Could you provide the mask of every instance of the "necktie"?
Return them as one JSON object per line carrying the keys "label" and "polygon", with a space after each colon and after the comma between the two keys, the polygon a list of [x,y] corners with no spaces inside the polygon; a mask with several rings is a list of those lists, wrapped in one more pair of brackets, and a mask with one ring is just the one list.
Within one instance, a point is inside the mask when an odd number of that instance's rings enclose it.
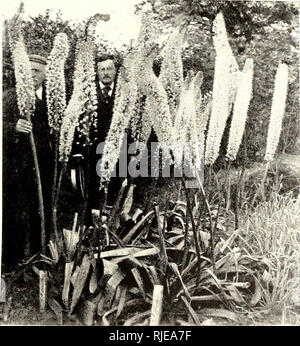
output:
{"label": "necktie", "polygon": [[38,100],[41,100],[42,98],[42,91],[39,89],[38,88],[35,92],[35,95]]}
{"label": "necktie", "polygon": [[110,86],[105,86],[102,90],[103,95],[105,99],[108,99],[109,95],[108,94],[111,89]]}

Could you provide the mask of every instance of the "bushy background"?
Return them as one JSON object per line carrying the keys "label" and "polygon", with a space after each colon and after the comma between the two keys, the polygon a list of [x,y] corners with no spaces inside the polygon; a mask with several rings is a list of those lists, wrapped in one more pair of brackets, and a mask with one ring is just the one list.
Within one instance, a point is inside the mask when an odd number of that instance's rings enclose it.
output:
{"label": "bushy background", "polygon": [[[167,35],[176,25],[185,23],[187,29],[186,40],[182,54],[185,73],[189,70],[204,71],[204,82],[202,88],[204,94],[212,89],[214,70],[214,51],[212,41],[213,32],[212,23],[217,13],[221,10],[224,15],[232,49],[241,70],[247,57],[254,58],[254,65],[253,98],[250,106],[244,139],[237,160],[237,164],[263,160],[267,136],[268,124],[271,108],[275,74],[279,63],[284,61],[289,67],[289,88],[282,132],[278,152],[300,153],[300,146],[299,135],[300,131],[299,110],[299,37],[298,8],[294,2],[229,1],[207,0],[166,0],[162,1],[152,0],[146,0],[135,7],[138,15],[144,5],[151,6],[158,23],[162,35]],[[63,19],[59,11],[53,19],[53,13],[47,12],[24,22],[24,35],[29,52],[46,56],[50,53],[55,35],[59,32],[65,32],[70,39],[71,49],[66,71],[68,90],[72,90],[72,76],[76,43],[81,34],[84,23],[75,25]],[[3,89],[13,86],[15,82],[6,32],[3,41]],[[98,53],[115,53],[120,63],[128,48],[125,44],[120,52],[114,48],[113,42],[107,42],[98,37]],[[223,139],[223,147],[225,150],[230,122],[230,118]],[[154,66],[159,72],[160,60],[159,54]],[[223,161],[222,151],[217,164],[222,165]]]}

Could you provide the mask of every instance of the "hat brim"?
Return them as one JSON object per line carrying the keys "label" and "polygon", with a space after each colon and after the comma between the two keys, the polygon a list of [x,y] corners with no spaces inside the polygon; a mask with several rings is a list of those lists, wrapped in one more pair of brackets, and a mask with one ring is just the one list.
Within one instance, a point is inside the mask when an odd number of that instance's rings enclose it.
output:
{"label": "hat brim", "polygon": [[29,59],[31,62],[35,62],[43,65],[47,65],[47,59],[45,57],[38,55],[29,55]]}

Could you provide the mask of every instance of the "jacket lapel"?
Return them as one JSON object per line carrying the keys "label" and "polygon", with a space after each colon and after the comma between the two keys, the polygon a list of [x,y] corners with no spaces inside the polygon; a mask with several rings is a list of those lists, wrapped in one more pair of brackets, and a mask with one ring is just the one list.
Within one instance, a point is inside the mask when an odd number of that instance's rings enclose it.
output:
{"label": "jacket lapel", "polygon": [[98,91],[97,89],[98,99],[100,104],[102,103],[106,103],[106,101],[101,89],[99,81],[97,83],[97,87]]}

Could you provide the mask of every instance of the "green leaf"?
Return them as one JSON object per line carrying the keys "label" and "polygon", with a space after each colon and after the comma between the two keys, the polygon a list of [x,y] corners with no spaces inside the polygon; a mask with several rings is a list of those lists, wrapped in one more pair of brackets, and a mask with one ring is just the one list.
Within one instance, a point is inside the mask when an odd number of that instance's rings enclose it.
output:
{"label": "green leaf", "polygon": [[97,269],[96,267],[93,267],[91,276],[89,284],[89,290],[91,294],[92,292],[92,294],[96,292],[98,284]]}
{"label": "green leaf", "polygon": [[74,288],[78,274],[80,267],[81,266],[76,266],[76,268],[71,277],[71,282]]}
{"label": "green leaf", "polygon": [[123,207],[121,214],[128,215],[132,207],[133,199],[133,191],[135,187],[135,185],[131,184],[128,191],[126,198],[124,202]]}
{"label": "green leaf", "polygon": [[163,286],[161,285],[155,285],[154,288],[153,292],[152,305],[151,311],[150,326],[157,326],[160,324],[162,312],[163,300]]}
{"label": "green leaf", "polygon": [[154,212],[152,211],[150,211],[135,225],[123,239],[124,244],[125,243],[129,243],[132,239],[135,234],[144,224],[147,220],[148,219],[152,216]]}
{"label": "green leaf", "polygon": [[56,243],[51,240],[50,241],[48,245],[52,258],[56,264],[59,260],[59,256],[57,247]]}
{"label": "green leaf", "polygon": [[79,232],[72,230],[63,229],[63,231],[65,246],[67,253],[69,259],[72,259],[74,255],[76,248],[77,244],[79,241]]}
{"label": "green leaf", "polygon": [[70,310],[70,314],[73,311],[79,299],[83,289],[89,272],[90,266],[90,261],[89,257],[86,253],[83,258],[82,263],[79,269],[74,286],[74,290],[73,291],[71,305]]}
{"label": "green leaf", "polygon": [[182,238],[183,240],[184,235],[182,234],[175,236],[168,239],[168,243],[169,242],[174,245],[175,245],[176,241],[178,244],[178,240],[179,242]]}
{"label": "green leaf", "polygon": [[74,262],[67,262],[66,264],[65,262],[65,267],[64,282],[62,296],[62,300],[66,308],[70,307],[69,306],[69,294],[71,278]]}
{"label": "green leaf", "polygon": [[[109,326],[110,324],[107,317],[114,312],[117,311],[118,307],[114,307],[106,312],[105,313],[102,318],[103,325],[105,326]],[[126,307],[138,306],[136,305],[143,301],[143,299],[142,299],[133,299],[126,302]],[[98,315],[100,315],[99,312],[98,310]]]}
{"label": "green leaf", "polygon": [[184,291],[186,296],[189,300],[190,302],[191,298],[191,297],[187,289],[187,288],[184,283],[181,276],[176,263],[169,263],[170,267],[171,267],[175,274],[178,278],[179,279]]}
{"label": "green leaf", "polygon": [[181,298],[183,301],[189,312],[189,313],[196,324],[198,326],[202,325],[201,324],[201,323],[196,313],[190,304],[184,296],[181,297]]}
{"label": "green leaf", "polygon": [[221,249],[220,250],[221,253],[224,253],[225,249],[228,248],[229,248],[230,251],[232,246],[232,245],[234,241],[241,231],[241,229],[239,229],[235,231],[225,242],[223,240],[223,245]]}
{"label": "green leaf", "polygon": [[146,269],[149,275],[149,277],[153,285],[153,286],[158,285],[160,284],[160,280],[159,280],[157,272],[155,267],[153,266],[147,266]]}
{"label": "green leaf", "polygon": [[140,248],[130,247],[126,247],[128,248],[124,248],[113,250],[105,251],[101,252],[100,257],[101,258],[115,257],[122,256],[132,255],[137,252],[140,251]]}
{"label": "green leaf", "polygon": [[208,316],[215,317],[219,317],[228,319],[233,321],[237,323],[240,323],[240,320],[237,314],[228,310],[224,309],[210,309],[206,308],[201,310],[201,314]]}
{"label": "green leaf", "polygon": [[63,323],[63,311],[64,311],[60,304],[53,298],[52,298],[48,300],[48,304],[50,308],[55,314],[57,318],[59,324],[62,325]]}
{"label": "green leaf", "polygon": [[140,321],[145,318],[148,318],[151,314],[150,310],[149,312],[148,310],[147,312],[145,312],[137,314],[131,318],[127,320],[124,324],[124,326],[131,326],[135,325]]}
{"label": "green leaf", "polygon": [[244,303],[244,304],[246,303],[244,299],[240,293],[237,289],[237,288],[232,285],[230,285],[225,288],[229,290],[229,293],[231,296],[235,301],[235,302],[240,303]]}
{"label": "green leaf", "polygon": [[102,318],[103,325],[106,326],[110,326],[110,324],[107,318],[108,316],[117,310],[117,307],[115,307],[111,309],[106,312],[105,313]]}
{"label": "green leaf", "polygon": [[144,298],[146,298],[146,294],[144,286],[143,280],[137,268],[133,268],[131,271],[137,284],[140,291],[140,292]]}
{"label": "green leaf", "polygon": [[118,286],[120,286],[119,285],[125,277],[127,275],[120,269],[118,269],[117,272],[115,272],[107,282],[105,288],[104,294],[108,304],[110,305],[113,299]]}
{"label": "green leaf", "polygon": [[125,305],[127,293],[127,287],[125,286],[123,287],[121,287],[121,291],[120,298],[117,311],[116,316],[116,320],[119,317],[123,310]]}
{"label": "green leaf", "polygon": [[144,265],[138,260],[133,256],[129,255],[130,256],[123,257],[119,257],[115,259],[112,259],[113,263],[117,264],[122,263],[122,267],[128,266],[128,270],[129,269],[133,267],[143,267]]}
{"label": "green leaf", "polygon": [[159,253],[161,251],[157,248],[151,248],[147,249],[140,251],[134,253],[129,256],[126,256],[115,259],[113,259],[114,263],[119,263],[125,260],[136,258],[144,257],[148,257],[153,256]]}
{"label": "green leaf", "polygon": [[263,295],[263,291],[261,285],[257,279],[255,281],[255,291],[251,301],[251,305],[254,306],[258,305],[257,304],[261,299]]}

